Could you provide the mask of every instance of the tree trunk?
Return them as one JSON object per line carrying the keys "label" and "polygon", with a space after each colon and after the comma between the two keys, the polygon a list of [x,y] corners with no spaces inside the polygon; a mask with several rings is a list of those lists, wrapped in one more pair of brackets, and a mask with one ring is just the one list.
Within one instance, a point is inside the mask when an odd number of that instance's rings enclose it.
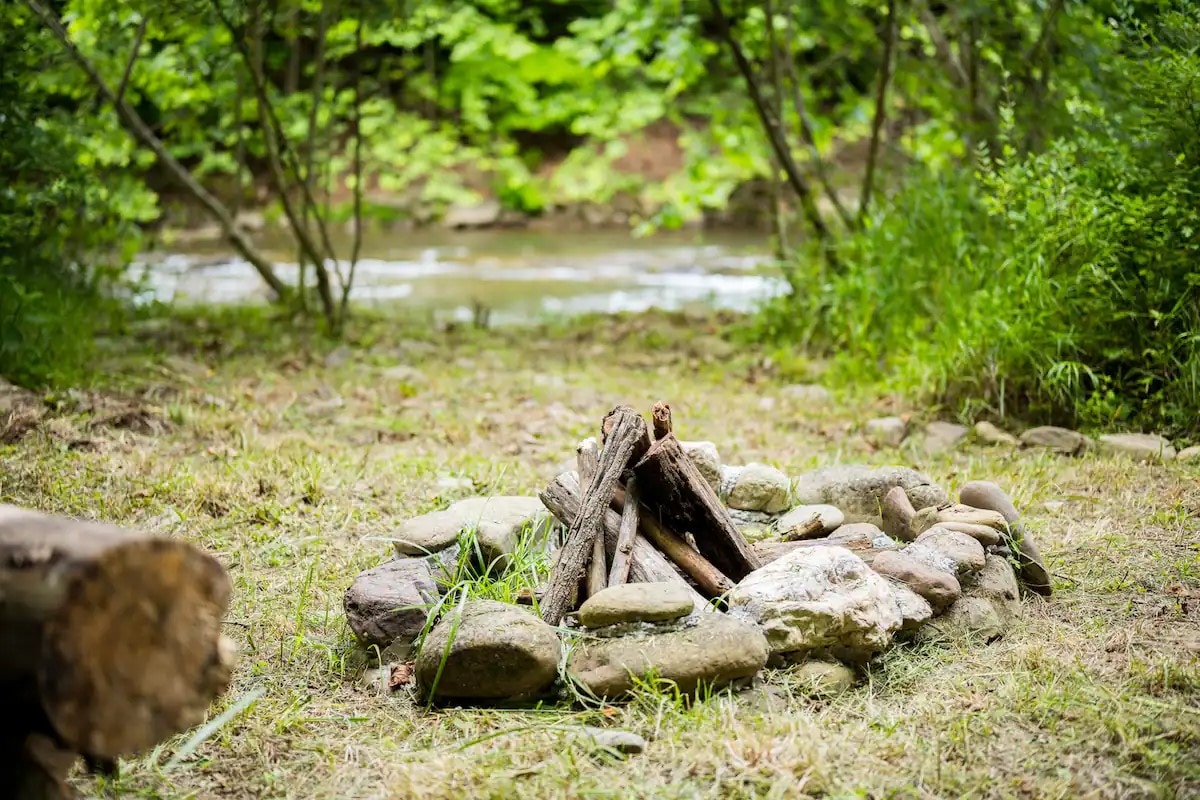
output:
{"label": "tree trunk", "polygon": [[699,551],[725,576],[736,582],[761,565],[759,560],[741,535],[723,503],[682,448],[676,437],[672,434],[656,442],[634,469],[642,492],[643,502],[667,528],[681,534],[692,533]]}
{"label": "tree trunk", "polygon": [[[132,755],[202,721],[213,699],[225,689],[231,676],[232,644],[220,635],[221,621],[229,603],[230,583],[218,561],[186,543],[131,533],[112,526],[53,517],[9,506],[0,506],[0,690],[9,700],[5,729],[50,734],[68,750],[100,760]],[[13,697],[30,698],[24,711],[11,708]]]}

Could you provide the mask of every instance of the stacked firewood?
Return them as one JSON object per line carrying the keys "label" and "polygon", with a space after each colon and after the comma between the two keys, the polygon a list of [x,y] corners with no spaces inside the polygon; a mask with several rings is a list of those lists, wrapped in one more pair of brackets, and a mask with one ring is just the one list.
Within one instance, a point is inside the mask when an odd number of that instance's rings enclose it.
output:
{"label": "stacked firewood", "polygon": [[0,722],[0,797],[21,800],[75,797],[65,779],[80,755],[91,768],[111,772],[117,758],[138,753],[203,720],[212,701],[229,684],[233,646],[220,632],[230,595],[229,575],[214,558],[185,543],[136,534],[113,526],[58,518],[0,504],[0,693],[5,710]]}
{"label": "stacked firewood", "polygon": [[585,599],[608,587],[629,582],[683,581],[707,601],[721,596],[746,575],[760,566],[760,560],[740,533],[728,510],[674,435],[670,405],[660,402],[653,407],[650,424],[632,408],[619,405],[602,420],[600,445],[593,439],[582,442],[578,450],[578,471],[559,474],[540,495],[543,503],[568,530],[540,602],[543,619],[557,625]]}

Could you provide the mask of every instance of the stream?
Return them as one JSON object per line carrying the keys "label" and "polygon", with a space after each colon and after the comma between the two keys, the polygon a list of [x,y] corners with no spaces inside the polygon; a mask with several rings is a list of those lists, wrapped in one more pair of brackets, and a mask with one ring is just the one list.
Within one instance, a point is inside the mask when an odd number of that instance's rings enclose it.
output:
{"label": "stream", "polygon": [[[426,230],[417,232],[373,233],[364,239],[352,297],[355,303],[393,303],[443,319],[472,320],[478,308],[486,308],[491,324],[514,324],[580,314],[704,307],[747,311],[786,288],[781,278],[766,264],[767,242],[762,234],[727,232],[673,232],[638,238],[621,231],[550,232],[505,230],[470,232]],[[132,268],[148,299],[180,304],[216,304],[266,301],[268,293],[254,269],[221,242],[187,244],[162,252],[145,254]],[[297,279],[294,253],[286,252],[286,241],[263,236],[258,243],[277,263],[280,277],[293,285]],[[340,253],[351,250],[345,243],[334,242]]]}

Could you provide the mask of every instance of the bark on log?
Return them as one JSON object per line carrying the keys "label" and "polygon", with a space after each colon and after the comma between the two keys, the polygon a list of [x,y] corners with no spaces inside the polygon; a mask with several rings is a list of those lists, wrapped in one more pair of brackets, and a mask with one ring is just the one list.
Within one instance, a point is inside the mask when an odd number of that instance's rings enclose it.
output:
{"label": "bark on log", "polygon": [[628,577],[633,548],[639,529],[640,506],[636,484],[636,480],[631,478],[627,481],[624,493],[626,500],[622,510],[618,536],[613,556],[611,569],[608,579],[608,586],[614,586],[626,583]]}
{"label": "bark on log", "polygon": [[660,401],[653,406],[652,411],[652,423],[654,436],[656,440],[661,439],[673,432],[673,424],[671,408],[668,403]]}
{"label": "bark on log", "polygon": [[606,442],[595,474],[583,493],[580,510],[570,527],[558,563],[550,577],[541,606],[542,618],[552,625],[558,625],[565,615],[577,606],[579,582],[583,579],[597,537],[603,534],[605,515],[621,476],[642,451],[649,436],[645,420],[631,408],[621,406],[614,409],[604,420],[601,428],[606,431]]}
{"label": "bark on log", "polygon": [[695,538],[699,550],[722,574],[737,582],[762,564],[741,535],[723,503],[681,446],[674,434],[669,434],[655,443],[633,470],[642,489],[643,502],[666,527],[681,534],[690,532]]}
{"label": "bark on log", "polygon": [[[674,581],[691,587],[672,565],[670,561],[640,534],[635,538],[630,561],[628,583],[640,583]],[[570,526],[578,515],[582,496],[577,476],[572,472],[564,472],[551,481],[540,494],[540,498],[545,506],[563,525]],[[604,514],[604,536],[607,548],[615,551],[620,529],[621,515],[610,508]],[[694,600],[700,605],[707,604],[707,598],[693,590]]]}
{"label": "bark on log", "polygon": [[[602,536],[597,536],[594,542],[588,566],[586,586],[586,595],[592,597],[607,587],[605,547]],[[581,485],[589,486],[599,467],[600,449],[597,441],[593,436],[581,441],[577,446],[577,465]]]}
{"label": "bark on log", "polygon": [[18,721],[10,711],[4,727],[25,726],[28,734],[49,733],[66,749],[100,761],[135,754],[202,721],[210,704],[229,684],[233,645],[219,634],[229,599],[230,583],[219,562],[184,542],[149,537],[107,525],[63,519],[0,504],[0,689],[5,697],[24,697],[39,710]]}
{"label": "bark on log", "polygon": [[803,521],[782,533],[781,537],[782,541],[787,542],[810,539],[824,534],[824,523],[819,514],[814,514],[812,517]]}

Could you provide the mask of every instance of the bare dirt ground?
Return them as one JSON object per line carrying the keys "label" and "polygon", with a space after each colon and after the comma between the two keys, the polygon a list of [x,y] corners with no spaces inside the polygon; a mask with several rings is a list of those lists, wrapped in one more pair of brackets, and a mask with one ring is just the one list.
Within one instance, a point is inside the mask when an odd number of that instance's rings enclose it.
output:
{"label": "bare dirt ground", "polygon": [[[270,326],[197,319],[149,327],[136,345],[110,358],[98,389],[46,396],[0,425],[0,501],[136,526],[188,539],[217,553],[234,578],[235,598],[227,627],[242,649],[235,683],[213,714],[255,691],[263,696],[170,769],[164,766],[187,738],[175,739],[141,760],[125,762],[119,780],[78,777],[86,794],[156,798],[765,797],[1182,798],[1200,796],[1200,467],[1140,465],[1090,455],[1077,459],[972,446],[932,459],[901,451],[873,452],[855,435],[856,423],[903,407],[847,386],[830,403],[814,405],[780,390],[805,377],[802,359],[783,368],[752,348],[730,346],[713,320],[646,317],[535,331],[429,333],[385,319],[362,324],[351,347],[313,344],[314,355]],[[627,706],[426,710],[408,688],[384,695],[360,685],[366,662],[344,623],[340,596],[355,574],[387,557],[385,537],[404,517],[443,506],[467,491],[438,489],[439,476],[467,477],[479,493],[533,493],[573,457],[573,445],[617,402],[645,409],[661,398],[672,402],[681,436],[716,441],[726,464],[763,460],[794,474],[829,463],[913,464],[954,490],[969,479],[993,479],[1009,490],[1037,535],[1057,582],[1052,601],[1026,600],[1024,620],[1000,642],[896,648],[871,668],[856,689],[832,699],[813,699],[785,672],[769,672],[760,687],[692,702],[645,692]],[[649,739],[647,752],[620,762],[600,755],[556,728],[582,724],[623,727]]]}

